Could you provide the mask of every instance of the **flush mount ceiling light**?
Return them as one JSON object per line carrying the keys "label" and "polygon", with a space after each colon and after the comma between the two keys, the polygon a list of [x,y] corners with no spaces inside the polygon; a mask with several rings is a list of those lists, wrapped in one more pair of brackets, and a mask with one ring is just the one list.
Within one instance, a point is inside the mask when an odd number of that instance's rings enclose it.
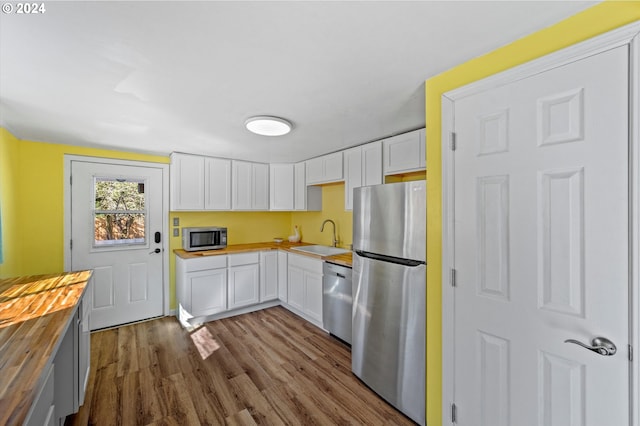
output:
{"label": "flush mount ceiling light", "polygon": [[278,117],[268,116],[255,116],[246,120],[245,127],[250,131],[257,134],[267,136],[279,136],[284,135],[290,132],[292,125],[289,121]]}

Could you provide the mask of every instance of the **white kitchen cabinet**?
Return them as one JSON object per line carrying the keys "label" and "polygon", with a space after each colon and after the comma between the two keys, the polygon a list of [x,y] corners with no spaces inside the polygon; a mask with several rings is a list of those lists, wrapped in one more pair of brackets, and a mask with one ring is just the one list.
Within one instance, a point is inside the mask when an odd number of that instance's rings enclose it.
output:
{"label": "white kitchen cabinet", "polygon": [[227,310],[227,270],[222,268],[216,269],[192,272],[187,275],[187,280],[190,291],[190,295],[191,306],[189,312],[194,316],[203,316],[218,313]]}
{"label": "white kitchen cabinet", "polygon": [[306,162],[302,162],[294,164],[294,210],[305,211],[318,211],[322,210],[322,188],[317,186],[307,186],[306,179]]}
{"label": "white kitchen cabinet", "polygon": [[377,141],[343,151],[344,153],[345,198],[345,210],[352,210],[353,206],[353,190],[358,187],[383,184],[382,161],[382,141]]}
{"label": "white kitchen cabinet", "polygon": [[267,164],[240,161],[232,160],[232,210],[269,210],[269,165]]}
{"label": "white kitchen cabinet", "polygon": [[383,154],[382,141],[376,141],[361,146],[362,150],[362,186],[368,186],[382,184],[383,182],[382,160]]}
{"label": "white kitchen cabinet", "polygon": [[278,250],[277,254],[278,272],[278,299],[279,299],[287,304],[287,293],[288,271],[288,267],[287,252]]}
{"label": "white kitchen cabinet", "polygon": [[54,369],[54,365],[49,365],[42,385],[38,392],[23,424],[26,426],[33,426],[52,425],[56,424],[54,397],[54,384],[55,378]]}
{"label": "white kitchen cabinet", "polygon": [[353,200],[353,191],[354,189],[362,186],[362,147],[356,147],[344,151],[344,165],[345,187],[344,191],[345,201],[345,210],[352,210]]}
{"label": "white kitchen cabinet", "polygon": [[78,307],[62,339],[53,361],[53,398],[54,413],[47,413],[48,421],[60,419],[63,424],[66,416],[76,413],[83,404],[90,367],[90,346],[89,323],[91,307],[93,296],[93,278],[88,281],[83,295],[78,303]]}
{"label": "white kitchen cabinet", "polygon": [[184,259],[176,256],[176,294],[178,305],[178,318],[183,325],[188,326],[188,320],[193,317],[210,315],[227,310],[227,255],[217,255],[191,259]]}
{"label": "white kitchen cabinet", "polygon": [[383,140],[383,167],[384,175],[389,175],[424,170],[426,165],[425,142],[425,129],[419,129],[414,131],[391,137]]}
{"label": "white kitchen cabinet", "polygon": [[279,272],[278,263],[278,250],[268,251],[260,252],[260,302],[278,299],[278,287],[279,283],[278,270]]}
{"label": "white kitchen cabinet", "polygon": [[270,210],[282,210],[289,211],[294,210],[294,164],[270,164],[269,167],[270,174],[269,181],[270,190],[269,191],[270,202],[269,204]]}
{"label": "white kitchen cabinet", "polygon": [[204,157],[205,175],[205,184],[204,189],[205,193],[204,210],[231,210],[231,160],[209,157]]}
{"label": "white kitchen cabinet", "polygon": [[343,181],[343,152],[338,152],[311,159],[306,161],[306,184],[311,185]]}
{"label": "white kitchen cabinet", "polygon": [[253,181],[252,188],[253,191],[252,206],[254,210],[269,210],[269,165],[260,163],[252,163],[252,177]]}
{"label": "white kitchen cabinet", "polygon": [[321,327],[322,327],[322,300],[323,296],[322,281],[322,260],[317,259],[306,256],[288,253],[288,304],[299,312],[304,318]]}
{"label": "white kitchen cabinet", "polygon": [[170,174],[170,185],[171,191],[170,198],[171,210],[204,210],[204,192],[205,178],[204,157],[184,154],[171,153]]}
{"label": "white kitchen cabinet", "polygon": [[259,252],[251,252],[247,253],[233,254],[228,255],[229,260],[228,279],[228,308],[233,309],[259,303],[260,299]]}
{"label": "white kitchen cabinet", "polygon": [[305,297],[304,288],[304,270],[289,263],[288,268],[288,304],[301,312],[304,312]]}
{"label": "white kitchen cabinet", "polygon": [[208,210],[229,210],[231,206],[230,198],[231,186],[231,160],[185,154],[172,153],[170,169],[170,202],[172,211],[191,210],[199,211]]}

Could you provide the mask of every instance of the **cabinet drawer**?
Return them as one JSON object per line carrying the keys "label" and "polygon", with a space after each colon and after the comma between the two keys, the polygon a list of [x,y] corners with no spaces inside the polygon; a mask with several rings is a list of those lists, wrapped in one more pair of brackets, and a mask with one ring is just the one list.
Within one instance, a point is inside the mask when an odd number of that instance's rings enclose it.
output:
{"label": "cabinet drawer", "polygon": [[238,266],[242,265],[259,263],[259,252],[254,252],[234,254],[229,255],[229,265],[230,267],[234,266]]}
{"label": "cabinet drawer", "polygon": [[201,258],[193,259],[188,259],[184,261],[185,267],[185,272],[191,272],[203,270],[222,268],[227,268],[227,255],[213,255],[211,256],[205,256]]}
{"label": "cabinet drawer", "polygon": [[322,274],[323,265],[323,261],[321,260],[297,254],[289,253],[288,257],[288,261],[289,265],[300,268],[307,271]]}

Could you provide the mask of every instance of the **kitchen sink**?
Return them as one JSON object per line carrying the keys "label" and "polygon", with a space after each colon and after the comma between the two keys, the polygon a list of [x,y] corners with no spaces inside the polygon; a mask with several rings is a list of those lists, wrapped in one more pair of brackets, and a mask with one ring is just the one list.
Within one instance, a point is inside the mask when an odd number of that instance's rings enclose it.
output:
{"label": "kitchen sink", "polygon": [[292,247],[291,250],[299,251],[323,256],[327,256],[350,252],[349,250],[330,246],[318,245],[307,245],[309,246]]}

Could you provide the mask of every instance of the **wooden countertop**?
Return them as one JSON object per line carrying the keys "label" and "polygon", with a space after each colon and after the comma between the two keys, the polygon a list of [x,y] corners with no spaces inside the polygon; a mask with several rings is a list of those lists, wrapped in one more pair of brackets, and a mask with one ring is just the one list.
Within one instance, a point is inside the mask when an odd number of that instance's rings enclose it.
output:
{"label": "wooden countertop", "polygon": [[[210,256],[230,254],[255,251],[280,250],[291,251],[291,248],[313,244],[304,242],[296,243],[292,243],[284,241],[280,243],[270,242],[265,242],[244,244],[228,245],[225,249],[189,252],[182,249],[175,249],[174,253],[181,258],[186,259],[200,258],[204,256]],[[298,251],[293,251],[293,253],[312,257],[349,267],[352,267],[352,252],[329,256],[324,256]]]}
{"label": "wooden countertop", "polygon": [[81,271],[67,273],[0,279],[0,425],[11,425],[23,423],[42,383],[45,370],[52,362],[61,340],[77,308],[78,303],[84,292],[93,271]]}

